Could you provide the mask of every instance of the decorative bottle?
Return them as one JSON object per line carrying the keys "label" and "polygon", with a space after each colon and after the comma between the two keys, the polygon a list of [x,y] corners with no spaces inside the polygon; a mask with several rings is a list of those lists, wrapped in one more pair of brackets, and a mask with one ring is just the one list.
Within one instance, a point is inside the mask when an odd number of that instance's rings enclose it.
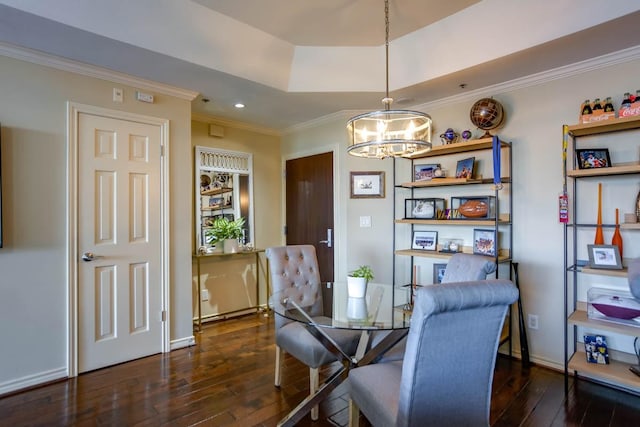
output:
{"label": "decorative bottle", "polygon": [[638,223],[639,221],[640,223],[640,190],[636,198],[635,207],[635,211]]}
{"label": "decorative bottle", "polygon": [[615,112],[611,97],[607,97],[605,101],[604,109],[605,113],[611,112]]}
{"label": "decorative bottle", "polygon": [[620,232],[619,219],[619,210],[617,207],[615,212],[616,212],[615,217],[616,221],[615,226],[615,230],[612,239],[611,244],[617,246],[619,250],[620,257],[622,260],[623,254],[623,242],[622,237]]}
{"label": "decorative bottle", "polygon": [[621,106],[622,109],[630,108],[631,106],[630,94],[629,92],[625,92]]}
{"label": "decorative bottle", "polygon": [[591,106],[590,101],[589,99],[586,99],[582,105],[581,111],[581,115],[587,115],[592,114],[592,110]]}
{"label": "decorative bottle", "polygon": [[599,245],[603,245],[604,241],[602,223],[602,185],[600,182],[598,185],[598,202],[597,223],[596,232],[594,242],[594,244]]}
{"label": "decorative bottle", "polygon": [[602,105],[600,101],[600,98],[595,98],[594,101],[592,109],[594,111],[598,110],[602,110],[603,109]]}

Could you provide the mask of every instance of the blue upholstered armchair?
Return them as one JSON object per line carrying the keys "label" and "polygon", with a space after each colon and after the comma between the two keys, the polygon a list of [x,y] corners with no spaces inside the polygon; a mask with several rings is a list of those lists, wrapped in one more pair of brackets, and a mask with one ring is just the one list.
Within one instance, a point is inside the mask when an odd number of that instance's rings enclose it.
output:
{"label": "blue upholstered armchair", "polygon": [[350,390],[350,425],[357,425],[360,410],[374,426],[488,426],[489,420],[492,381],[500,335],[508,307],[518,299],[518,291],[511,281],[495,279],[428,286],[418,290],[403,360],[360,367],[351,370],[348,379]]}

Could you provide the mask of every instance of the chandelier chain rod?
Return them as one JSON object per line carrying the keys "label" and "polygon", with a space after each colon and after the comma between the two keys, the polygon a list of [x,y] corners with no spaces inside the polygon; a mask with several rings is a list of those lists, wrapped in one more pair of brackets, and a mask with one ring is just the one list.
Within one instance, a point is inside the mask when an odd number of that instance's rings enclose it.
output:
{"label": "chandelier chain rod", "polygon": [[389,87],[389,25],[390,27],[389,20],[389,0],[385,0],[385,54],[386,76],[386,98],[387,102],[385,103],[388,110],[390,106]]}

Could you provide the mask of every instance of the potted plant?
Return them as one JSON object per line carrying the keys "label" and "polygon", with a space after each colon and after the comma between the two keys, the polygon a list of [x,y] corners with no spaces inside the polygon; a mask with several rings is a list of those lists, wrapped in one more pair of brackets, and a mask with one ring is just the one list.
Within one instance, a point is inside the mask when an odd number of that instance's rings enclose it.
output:
{"label": "potted plant", "polygon": [[214,220],[211,228],[208,228],[205,232],[208,243],[215,244],[218,242],[223,242],[224,253],[235,253],[238,249],[238,240],[242,235],[243,228],[245,224],[245,220],[242,216],[232,221],[231,221],[225,217],[221,217]]}
{"label": "potted plant", "polygon": [[374,277],[372,269],[366,265],[362,265],[352,272],[348,274],[347,281],[348,292],[348,296],[354,298],[361,298],[365,296],[366,290],[366,286],[369,280],[373,280]]}

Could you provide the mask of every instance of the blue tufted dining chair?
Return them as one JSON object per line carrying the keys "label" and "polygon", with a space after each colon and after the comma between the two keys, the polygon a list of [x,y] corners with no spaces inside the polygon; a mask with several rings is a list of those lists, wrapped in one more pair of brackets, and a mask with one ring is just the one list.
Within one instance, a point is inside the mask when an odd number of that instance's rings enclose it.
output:
{"label": "blue tufted dining chair", "polygon": [[417,293],[403,360],[369,365],[352,369],[348,377],[350,400],[350,425],[358,426],[359,412],[363,413],[373,426],[489,426],[492,381],[500,336],[508,307],[518,299],[518,290],[510,280],[494,279],[434,285],[420,288]]}
{"label": "blue tufted dining chair", "polygon": [[[488,275],[496,271],[497,267],[493,258],[476,254],[458,253],[452,256],[448,261],[442,281],[442,284],[456,282],[465,282],[470,281],[485,280]],[[406,337],[392,349],[383,356],[381,360],[385,362],[402,360],[404,354],[406,343]],[[387,334],[382,333],[375,334],[372,342],[374,344],[383,338]]]}
{"label": "blue tufted dining chair", "polygon": [[457,253],[452,256],[447,263],[442,281],[442,283],[461,282],[475,280],[485,280],[488,275],[496,271],[497,267],[493,258],[481,255],[461,253]]}
{"label": "blue tufted dining chair", "polygon": [[[289,296],[299,295],[305,306],[314,307],[309,314],[313,317],[321,316],[323,304],[320,278],[317,261],[315,247],[311,245],[292,245],[288,246],[266,248],[266,256],[269,265],[270,277],[273,292],[286,291]],[[314,394],[319,388],[319,367],[338,360],[336,356],[325,348],[306,328],[305,324],[287,319],[279,315],[275,315],[276,341],[275,386],[281,387],[282,367],[285,351],[310,368],[310,394]],[[355,352],[361,334],[357,332],[327,328],[325,332],[334,340],[344,352],[352,356]],[[316,405],[311,411],[312,420],[318,420],[318,408]]]}

